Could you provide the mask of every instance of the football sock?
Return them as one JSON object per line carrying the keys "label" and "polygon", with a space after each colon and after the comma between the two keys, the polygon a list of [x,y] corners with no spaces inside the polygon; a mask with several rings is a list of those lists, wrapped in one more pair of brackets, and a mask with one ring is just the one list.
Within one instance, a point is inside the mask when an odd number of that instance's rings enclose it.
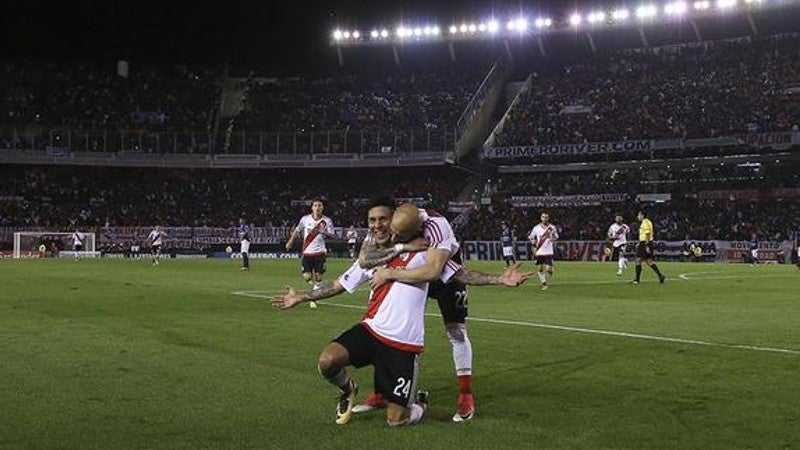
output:
{"label": "football sock", "polygon": [[467,332],[466,325],[457,323],[458,324],[448,324],[446,327],[448,338],[451,344],[454,364],[460,387],[463,393],[465,389],[471,390],[471,386],[472,347]]}
{"label": "football sock", "polygon": [[249,268],[249,258],[248,253],[244,253],[242,254],[243,260],[243,267],[248,268]]}
{"label": "football sock", "polygon": [[620,257],[618,261],[618,266],[619,270],[623,270],[625,267],[625,259],[621,257]]}
{"label": "football sock", "polygon": [[544,272],[538,272],[537,275],[539,279],[542,284],[546,284],[547,280],[546,281],[546,276]]}
{"label": "football sock", "polygon": [[333,373],[328,373],[324,372],[322,368],[318,366],[318,370],[321,375],[330,383],[334,385],[339,388],[343,392],[347,392],[350,388],[350,381],[349,377],[345,368],[335,368]]}
{"label": "football sock", "polygon": [[654,262],[651,266],[651,267],[656,274],[660,277],[662,276],[662,275],[657,266]]}
{"label": "football sock", "polygon": [[635,281],[640,281],[640,277],[642,269],[642,268],[641,264],[636,264],[635,269]]}

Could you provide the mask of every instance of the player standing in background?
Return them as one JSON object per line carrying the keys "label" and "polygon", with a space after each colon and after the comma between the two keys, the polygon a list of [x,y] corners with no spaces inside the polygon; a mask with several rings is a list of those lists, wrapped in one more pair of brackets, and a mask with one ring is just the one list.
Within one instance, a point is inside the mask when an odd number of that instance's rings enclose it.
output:
{"label": "player standing in background", "polygon": [[148,246],[150,247],[151,258],[152,262],[152,266],[159,266],[159,260],[161,256],[162,240],[164,236],[160,226],[156,225],[155,227],[149,234],[146,241]]}
{"label": "player standing in background", "polygon": [[624,223],[622,215],[615,215],[615,222],[610,225],[608,232],[608,238],[612,243],[612,253],[611,258],[618,260],[618,269],[616,275],[621,276],[625,268],[627,268],[627,260],[625,257],[624,253],[627,242],[627,234],[630,229],[628,225]]}
{"label": "player standing in background", "polygon": [[751,239],[749,242],[749,257],[751,265],[755,265],[759,264],[759,241],[756,233],[751,233]]}
{"label": "player standing in background", "polygon": [[73,243],[73,249],[75,253],[74,257],[76,260],[79,258],[79,254],[83,249],[84,245],[85,235],[79,231],[76,226],[72,235]]}
{"label": "player standing in background", "polygon": [[245,222],[245,220],[242,216],[239,220],[239,224],[237,228],[237,234],[241,242],[241,246],[240,251],[242,258],[242,264],[241,271],[249,271],[249,260],[250,232],[250,227]]}
{"label": "player standing in background", "polygon": [[642,269],[641,264],[643,260],[658,276],[659,282],[663,284],[666,278],[659,270],[653,259],[653,253],[652,242],[654,238],[654,231],[652,223],[647,217],[645,211],[641,210],[637,213],[637,218],[640,222],[639,231],[639,240],[636,251],[635,279],[630,282],[634,284],[639,284]]}
{"label": "player standing in background", "polygon": [[538,268],[538,275],[541,285],[541,291],[548,290],[547,275],[553,277],[553,269],[554,243],[559,237],[557,228],[549,222],[550,216],[546,213],[542,213],[540,217],[541,222],[533,227],[528,237],[533,246],[534,250],[535,264]]}
{"label": "player standing in background", "polygon": [[325,237],[333,238],[334,225],[331,219],[323,215],[324,206],[321,199],[314,199],[311,207],[312,213],[302,217],[292,233],[285,246],[286,250],[290,250],[297,236],[302,232],[303,236],[301,255],[302,276],[304,280],[316,287],[321,280],[326,268],[325,264],[327,251]]}
{"label": "player standing in background", "polygon": [[506,222],[502,222],[501,242],[503,258],[505,262],[507,267],[511,265],[516,262],[514,252],[514,237],[513,232]]}
{"label": "player standing in background", "polygon": [[351,260],[356,260],[356,248],[358,236],[358,233],[352,224],[347,231],[346,236],[348,248],[349,255]]}

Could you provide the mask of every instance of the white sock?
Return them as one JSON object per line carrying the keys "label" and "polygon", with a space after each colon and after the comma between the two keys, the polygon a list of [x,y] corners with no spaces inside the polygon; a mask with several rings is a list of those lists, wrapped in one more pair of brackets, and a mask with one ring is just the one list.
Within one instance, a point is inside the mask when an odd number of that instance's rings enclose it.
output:
{"label": "white sock", "polygon": [[387,423],[390,427],[407,426],[413,425],[419,422],[422,418],[424,414],[425,410],[421,405],[415,403],[409,406],[409,414],[408,418],[398,422],[391,422],[387,420]]}
{"label": "white sock", "polygon": [[618,261],[618,267],[621,272],[625,267],[625,259],[622,257],[620,257]]}
{"label": "white sock", "polygon": [[546,284],[547,280],[546,281],[546,276],[544,272],[538,272],[537,275],[541,283],[542,284]]}
{"label": "white sock", "polygon": [[466,324],[455,323],[446,325],[446,329],[451,346],[456,373],[457,376],[468,375],[472,375],[472,347],[467,332]]}

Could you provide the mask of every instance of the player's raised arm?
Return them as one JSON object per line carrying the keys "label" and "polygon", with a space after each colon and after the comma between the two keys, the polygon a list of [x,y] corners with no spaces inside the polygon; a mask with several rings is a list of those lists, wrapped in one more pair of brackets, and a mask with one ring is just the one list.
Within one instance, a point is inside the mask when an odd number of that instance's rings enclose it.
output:
{"label": "player's raised arm", "polygon": [[323,283],[319,288],[309,291],[298,291],[290,286],[285,286],[286,292],[285,294],[273,297],[271,302],[273,306],[282,309],[288,309],[293,307],[300,303],[319,300],[332,297],[346,292],[344,288],[337,280],[331,283]]}
{"label": "player's raised arm", "polygon": [[493,275],[465,268],[463,268],[453,276],[457,279],[468,285],[488,285],[512,287],[518,287],[535,274],[535,272],[522,272],[518,270],[523,262],[519,262],[507,267],[503,274],[499,275]]}

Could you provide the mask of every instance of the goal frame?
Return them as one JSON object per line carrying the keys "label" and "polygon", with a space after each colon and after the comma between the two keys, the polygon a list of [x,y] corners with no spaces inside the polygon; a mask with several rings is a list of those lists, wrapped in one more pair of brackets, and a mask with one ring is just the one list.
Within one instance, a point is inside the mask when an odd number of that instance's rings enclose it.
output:
{"label": "goal frame", "polygon": [[[72,236],[73,232],[59,232],[37,231],[26,231],[24,232],[14,232],[13,237],[13,259],[19,259],[22,255],[21,242],[23,237],[57,236],[62,236],[68,238]],[[69,256],[80,257],[96,257],[100,255],[96,250],[96,233],[92,232],[81,232],[86,238],[86,242],[82,251],[78,252],[67,250]],[[36,249],[29,252],[37,253]]]}

